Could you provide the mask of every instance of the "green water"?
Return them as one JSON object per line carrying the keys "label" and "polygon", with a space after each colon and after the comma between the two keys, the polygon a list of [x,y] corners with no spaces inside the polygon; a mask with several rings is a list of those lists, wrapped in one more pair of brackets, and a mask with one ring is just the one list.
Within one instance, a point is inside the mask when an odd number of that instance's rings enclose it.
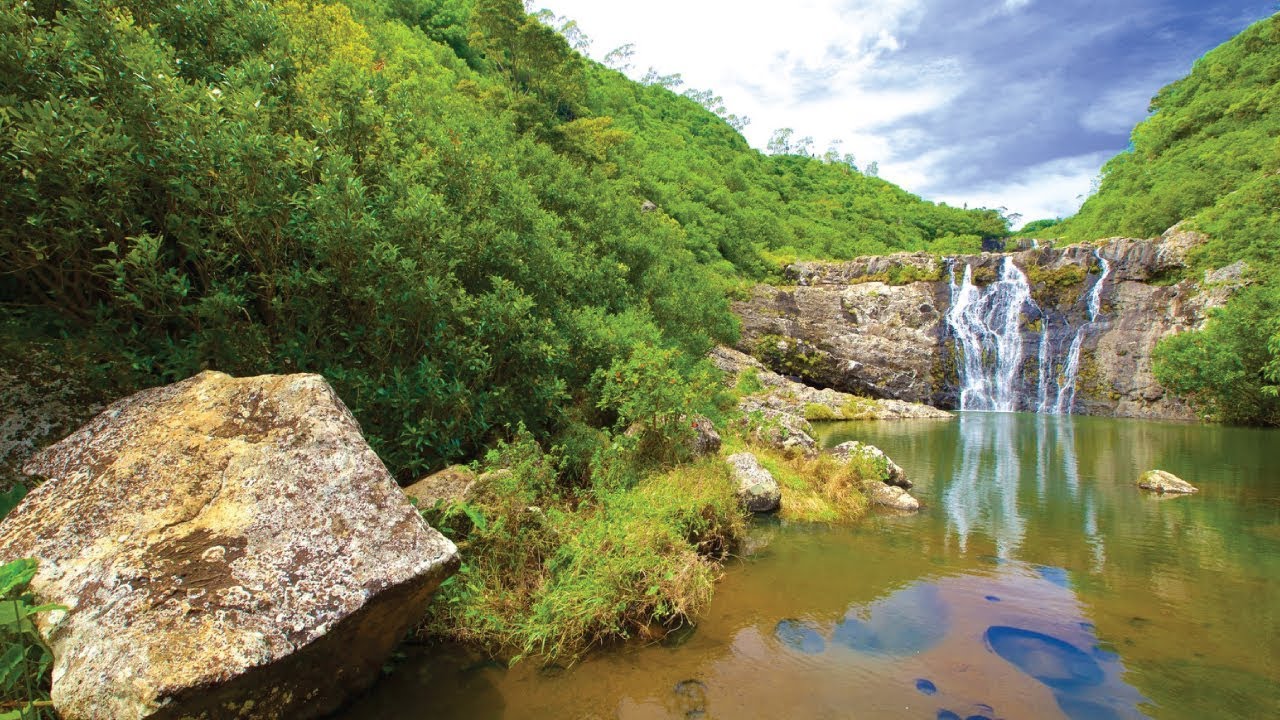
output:
{"label": "green water", "polygon": [[[1106,720],[1113,718],[1280,718],[1280,432],[1103,419],[972,413],[953,421],[830,424],[823,430],[824,445],[855,438],[879,446],[907,470],[925,507],[915,516],[876,515],[850,529],[758,523],[742,559],[729,564],[712,605],[693,632],[665,645],[629,646],[603,651],[568,669],[528,662],[505,669],[462,648],[434,648],[410,657],[342,716],[350,718],[971,718]],[[1159,499],[1133,486],[1139,473],[1164,468],[1202,487],[1197,496]]]}

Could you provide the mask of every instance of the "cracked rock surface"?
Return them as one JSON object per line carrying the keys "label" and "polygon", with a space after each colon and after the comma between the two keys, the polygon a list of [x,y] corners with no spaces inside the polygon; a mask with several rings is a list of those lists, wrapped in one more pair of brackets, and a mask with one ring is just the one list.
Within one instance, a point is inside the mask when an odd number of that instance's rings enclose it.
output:
{"label": "cracked rock surface", "polygon": [[374,680],[384,659],[424,611],[429,595],[459,564],[455,546],[421,520],[362,436],[357,422],[321,376],[313,375],[266,376],[238,379],[213,371],[172,385],[143,391],[113,404],[74,434],[29,459],[23,471],[48,478],[0,525],[0,558],[35,557],[40,565],[32,587],[39,602],[60,603],[69,609],[39,616],[39,628],[54,651],[52,699],[63,718],[295,718],[322,715]]}

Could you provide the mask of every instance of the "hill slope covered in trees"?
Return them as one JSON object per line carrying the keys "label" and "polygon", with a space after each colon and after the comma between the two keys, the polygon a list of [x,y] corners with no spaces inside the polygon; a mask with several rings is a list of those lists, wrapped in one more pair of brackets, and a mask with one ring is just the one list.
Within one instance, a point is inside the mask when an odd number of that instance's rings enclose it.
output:
{"label": "hill slope covered in trees", "polygon": [[0,290],[9,363],[52,353],[109,396],[213,367],[237,374],[307,370],[324,373],[352,407],[378,451],[402,477],[472,454],[520,421],[541,437],[554,436],[572,414],[606,427],[618,414],[601,396],[600,371],[640,353],[670,350],[686,375],[710,346],[736,334],[722,291],[739,277],[760,278],[774,270],[773,256],[828,256],[969,244],[1007,229],[999,213],[936,206],[845,164],[755,152],[724,119],[660,85],[643,85],[583,58],[514,0],[384,0],[174,3],[128,0],[16,3],[0,6]]}
{"label": "hill slope covered in trees", "polygon": [[1280,424],[1280,292],[1280,15],[1272,15],[1205,55],[1186,77],[1162,89],[1152,101],[1151,116],[1134,130],[1130,149],[1106,163],[1099,188],[1074,217],[1048,230],[1074,242],[1116,235],[1151,237],[1184,220],[1210,238],[1192,257],[1195,273],[1246,261],[1252,285],[1241,292],[1202,331],[1166,339],[1158,349],[1156,371],[1163,384],[1195,399],[1206,414],[1225,421]]}

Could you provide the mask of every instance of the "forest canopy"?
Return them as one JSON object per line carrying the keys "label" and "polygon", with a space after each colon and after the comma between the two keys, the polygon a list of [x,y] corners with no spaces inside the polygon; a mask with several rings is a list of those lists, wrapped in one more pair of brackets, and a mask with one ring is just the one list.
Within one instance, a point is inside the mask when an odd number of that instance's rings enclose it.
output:
{"label": "forest canopy", "polygon": [[355,412],[375,448],[401,478],[471,455],[520,423],[548,438],[574,413],[601,427],[617,420],[601,403],[601,370],[646,354],[673,352],[673,367],[693,374],[710,346],[736,337],[725,288],[775,273],[781,260],[951,247],[1008,230],[1000,212],[936,206],[849,165],[796,154],[765,155],[750,148],[728,120],[658,83],[640,84],[583,57],[515,0],[383,0],[167,3],[156,0],[3,1],[0,6],[0,293],[7,362],[51,356],[85,376],[105,398],[213,368],[236,374],[306,371],[324,373]]}

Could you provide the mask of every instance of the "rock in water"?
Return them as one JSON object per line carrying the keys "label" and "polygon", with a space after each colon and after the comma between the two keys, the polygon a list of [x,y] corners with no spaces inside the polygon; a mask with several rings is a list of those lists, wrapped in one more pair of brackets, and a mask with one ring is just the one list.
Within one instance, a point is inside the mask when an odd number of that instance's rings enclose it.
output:
{"label": "rock in water", "polygon": [[847,462],[852,458],[860,456],[872,462],[880,471],[882,476],[877,478],[886,484],[891,485],[904,489],[910,489],[913,485],[902,468],[877,447],[856,441],[849,441],[836,446],[831,450],[831,454],[841,460]]}
{"label": "rock in water", "polygon": [[421,520],[361,435],[357,422],[322,377],[315,375],[267,376],[239,379],[208,371],[182,382],[138,393],[116,403],[72,435],[30,459],[23,470],[49,478],[0,524],[0,558],[36,557],[40,566],[31,587],[39,600],[69,607],[40,617],[37,624],[54,652],[52,699],[64,720],[159,718],[307,718],[330,712],[348,695],[369,685],[394,646],[420,617],[433,590],[459,565],[455,546]]}
{"label": "rock in water", "polygon": [[919,510],[920,506],[919,501],[902,488],[873,481],[866,484],[866,493],[870,503],[906,512],[914,512]]}
{"label": "rock in water", "polygon": [[727,459],[739,483],[738,498],[747,510],[759,513],[775,511],[780,506],[781,492],[778,483],[768,471],[760,465],[756,457],[750,453],[745,452],[731,455]]}
{"label": "rock in water", "polygon": [[1137,482],[1139,488],[1160,493],[1173,493],[1184,494],[1197,493],[1199,489],[1172,474],[1162,470],[1150,470],[1143,474]]}

